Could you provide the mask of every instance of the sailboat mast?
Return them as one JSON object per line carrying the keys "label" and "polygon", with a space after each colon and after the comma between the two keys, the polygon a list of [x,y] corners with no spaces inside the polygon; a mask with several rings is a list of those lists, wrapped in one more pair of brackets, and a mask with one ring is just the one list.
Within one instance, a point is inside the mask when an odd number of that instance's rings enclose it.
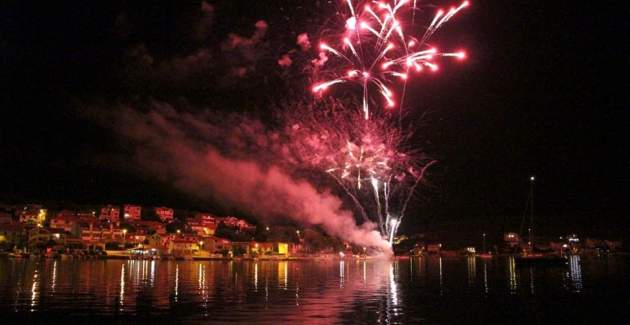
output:
{"label": "sailboat mast", "polygon": [[530,213],[530,218],[529,235],[529,239],[528,239],[530,246],[533,245],[533,241],[534,213],[534,190],[535,176],[531,176],[530,179],[530,208],[531,206]]}

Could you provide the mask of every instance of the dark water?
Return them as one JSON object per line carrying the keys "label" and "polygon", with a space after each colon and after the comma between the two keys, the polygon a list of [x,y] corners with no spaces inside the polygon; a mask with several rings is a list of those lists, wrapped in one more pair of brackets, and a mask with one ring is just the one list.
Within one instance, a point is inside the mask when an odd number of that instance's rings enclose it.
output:
{"label": "dark water", "polygon": [[512,259],[485,260],[470,258],[450,259],[432,257],[393,261],[331,260],[284,262],[221,261],[203,262],[97,260],[81,261],[0,259],[0,314],[2,323],[48,323],[53,320],[69,323],[130,323],[135,322],[172,323],[315,324],[616,324],[630,324],[630,287],[626,273],[630,271],[628,259],[619,257],[584,259],[573,257],[568,268],[518,268]]}

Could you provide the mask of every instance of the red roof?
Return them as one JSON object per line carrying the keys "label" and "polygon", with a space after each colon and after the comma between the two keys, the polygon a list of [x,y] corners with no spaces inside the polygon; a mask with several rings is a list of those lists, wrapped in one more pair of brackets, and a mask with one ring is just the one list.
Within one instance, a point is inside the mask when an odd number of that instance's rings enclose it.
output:
{"label": "red roof", "polygon": [[196,240],[188,239],[180,239],[178,238],[173,240],[174,243],[185,244],[196,244],[197,242]]}

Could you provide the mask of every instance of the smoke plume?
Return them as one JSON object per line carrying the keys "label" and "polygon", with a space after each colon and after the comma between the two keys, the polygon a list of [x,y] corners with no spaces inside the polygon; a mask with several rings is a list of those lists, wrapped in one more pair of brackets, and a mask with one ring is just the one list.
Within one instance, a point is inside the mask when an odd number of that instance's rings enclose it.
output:
{"label": "smoke plume", "polygon": [[[211,121],[211,113],[194,115],[189,113],[182,113],[165,104],[156,104],[146,113],[129,108],[121,108],[108,112],[116,116],[115,132],[134,145],[134,162],[151,176],[172,184],[180,190],[203,199],[213,199],[242,211],[267,220],[278,217],[286,217],[304,225],[318,225],[329,234],[343,239],[354,244],[380,248],[384,251],[391,249],[370,221],[358,226],[351,212],[343,209],[341,200],[327,191],[320,191],[306,180],[296,179],[282,168],[282,164],[270,160],[267,152],[250,152],[242,146],[233,128],[220,126]],[[257,148],[265,148],[261,144],[271,140],[259,125],[247,125],[243,132],[260,133]]]}

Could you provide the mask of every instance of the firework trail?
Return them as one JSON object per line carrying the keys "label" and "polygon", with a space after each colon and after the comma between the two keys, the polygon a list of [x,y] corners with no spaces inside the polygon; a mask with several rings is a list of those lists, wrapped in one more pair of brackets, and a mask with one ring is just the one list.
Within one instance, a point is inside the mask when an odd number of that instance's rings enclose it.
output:
{"label": "firework trail", "polygon": [[302,103],[296,105],[302,108],[290,108],[286,110],[285,122],[286,128],[283,132],[291,141],[285,155],[291,158],[296,166],[322,171],[329,175],[351,199],[364,222],[375,222],[382,236],[391,243],[399,226],[411,197],[424,175],[425,170],[434,163],[416,150],[408,149],[406,145],[411,135],[393,126],[394,122],[387,118],[364,120],[362,111],[349,109],[338,101],[332,100],[323,105],[315,107]]}
{"label": "firework trail", "polygon": [[[333,38],[320,41],[319,48],[320,65],[328,67],[312,86],[312,91],[320,95],[333,86],[352,84],[359,85],[361,89],[359,119],[353,108],[344,114],[345,118],[317,118],[293,124],[296,138],[304,140],[301,154],[334,178],[356,205],[363,218],[377,222],[382,236],[391,244],[404,216],[410,199],[427,170],[435,161],[421,159],[405,148],[406,139],[400,121],[397,128],[387,114],[380,113],[403,104],[408,79],[427,70],[434,73],[439,69],[438,60],[442,58],[465,59],[465,51],[443,52],[427,43],[435,33],[454,16],[469,5],[468,0],[446,11],[439,9],[420,35],[410,36],[404,30],[415,31],[416,0],[372,1],[357,2],[350,0],[343,0],[348,9],[342,32]],[[372,113],[371,103],[387,109]],[[400,98],[396,93],[398,89],[403,89]]]}
{"label": "firework trail", "polygon": [[329,78],[317,82],[311,87],[314,93],[321,94],[331,87],[346,83],[358,84],[362,90],[362,107],[364,119],[370,119],[370,104],[373,92],[383,99],[384,107],[395,108],[397,99],[393,88],[403,87],[403,95],[398,100],[403,103],[407,80],[427,69],[435,73],[439,68],[437,60],[444,57],[463,59],[467,56],[464,51],[450,52],[442,52],[427,43],[436,31],[460,11],[469,5],[468,1],[462,2],[459,6],[450,8],[447,12],[440,8],[422,34],[417,37],[407,35],[405,29],[415,29],[416,0],[396,0],[392,2],[380,1],[367,1],[359,4],[349,0],[345,0],[349,15],[345,21],[344,32],[335,39],[321,41],[319,45],[320,52],[332,54],[335,60],[328,60],[333,67],[327,74]]}

